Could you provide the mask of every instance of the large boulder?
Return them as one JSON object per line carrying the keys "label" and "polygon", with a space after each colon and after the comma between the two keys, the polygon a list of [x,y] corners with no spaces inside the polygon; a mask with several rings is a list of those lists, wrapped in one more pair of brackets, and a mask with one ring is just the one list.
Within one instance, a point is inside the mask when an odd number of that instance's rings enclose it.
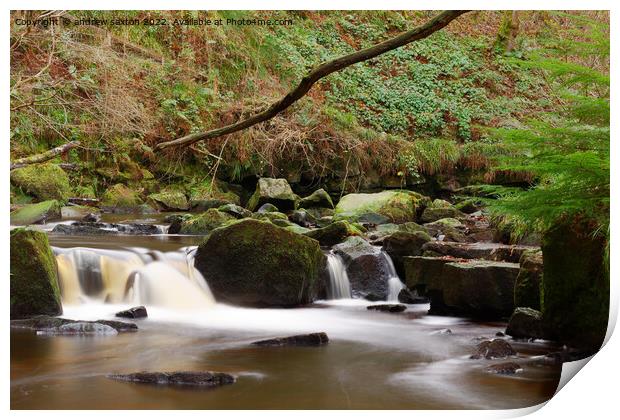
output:
{"label": "large boulder", "polygon": [[189,210],[190,206],[185,193],[179,189],[167,188],[157,193],[151,194],[147,198],[155,203],[158,208],[165,211],[180,211]]}
{"label": "large boulder", "polygon": [[247,208],[253,211],[266,203],[269,203],[274,205],[281,211],[295,210],[298,197],[293,192],[286,179],[264,178],[260,178],[258,181],[255,192],[247,203]]}
{"label": "large boulder", "polygon": [[222,212],[214,208],[212,208],[203,213],[186,218],[180,222],[180,228],[178,233],[192,235],[205,235],[214,229],[221,226],[226,223],[237,219],[228,213]]}
{"label": "large boulder", "polygon": [[230,190],[230,185],[217,181],[214,183],[209,180],[190,188],[189,205],[192,211],[205,211],[211,208],[217,208],[227,204],[241,205],[241,199],[239,195],[233,191]]}
{"label": "large boulder", "polygon": [[333,247],[333,251],[342,257],[344,262],[351,287],[352,296],[358,298],[370,298],[370,300],[386,300],[389,293],[389,288],[388,281],[391,275],[390,265],[386,258],[386,256],[379,247],[373,246],[358,236],[351,236],[344,242]]}
{"label": "large boulder", "polygon": [[542,250],[543,256],[542,299],[541,303],[545,329],[555,334],[555,338],[576,348],[597,351],[602,344],[606,333],[609,315],[610,290],[609,263],[605,256],[607,244],[604,234],[592,236],[596,225],[583,220],[576,221],[559,223],[546,232],[543,237]]}
{"label": "large boulder", "polygon": [[64,170],[57,165],[51,164],[37,164],[15,169],[9,173],[11,182],[23,191],[36,197],[40,200],[53,200],[66,201],[73,193],[68,177]]}
{"label": "large boulder", "polygon": [[423,225],[430,235],[441,241],[458,242],[474,242],[474,239],[467,236],[466,234],[468,229],[460,220],[453,218],[443,218],[430,223],[427,223]]}
{"label": "large boulder", "polygon": [[424,231],[409,232],[405,231],[397,231],[383,239],[383,250],[391,257],[397,272],[401,278],[405,278],[404,265],[404,257],[409,256],[417,256],[422,254],[423,246],[433,239]]}
{"label": "large boulder", "polygon": [[335,221],[344,219],[355,222],[364,222],[376,224],[389,223],[402,223],[415,221],[418,209],[420,209],[428,202],[428,198],[414,192],[402,190],[390,190],[382,192],[367,194],[349,194],[342,197],[336,206],[334,217]]}
{"label": "large boulder", "polygon": [[323,189],[318,189],[310,195],[299,200],[299,207],[306,208],[334,208],[333,202],[329,194]]}
{"label": "large boulder", "polygon": [[486,319],[500,319],[511,315],[514,307],[513,297],[514,285],[519,269],[519,264],[478,260],[458,260],[448,257],[408,257],[404,260],[407,287],[431,299],[431,312],[435,314],[463,315]]}
{"label": "large boulder", "polygon": [[250,219],[244,219],[212,231],[198,249],[195,258],[195,266],[205,277],[215,297],[219,301],[245,306],[262,307],[292,307],[310,303],[317,298],[319,291],[325,286],[321,284],[322,274],[326,268],[326,259],[317,241],[276,226],[271,223]]}
{"label": "large boulder", "polygon": [[346,221],[342,220],[333,223],[323,228],[316,229],[306,232],[305,235],[318,241],[323,246],[333,246],[343,241],[350,236],[361,236],[362,232],[358,228]]}
{"label": "large boulder", "polygon": [[519,261],[520,265],[520,270],[516,280],[514,297],[515,301],[515,306],[531,308],[538,310],[540,309],[540,298],[541,300],[540,290],[543,272],[543,257],[542,253],[539,249],[535,248],[522,253]]}
{"label": "large boulder", "polygon": [[517,307],[514,311],[510,319],[505,333],[515,338],[531,338],[536,339],[545,338],[544,327],[542,317],[542,313],[531,308]]}
{"label": "large boulder", "polygon": [[43,232],[19,228],[11,231],[10,238],[10,315],[11,319],[25,318],[38,315],[58,315],[62,314],[60,291],[58,282],[56,261],[48,242],[47,235]]}
{"label": "large boulder", "polygon": [[10,221],[11,225],[25,225],[46,223],[46,222],[60,219],[61,215],[61,210],[60,203],[55,200],[50,200],[39,203],[33,204],[28,204],[10,213]]}

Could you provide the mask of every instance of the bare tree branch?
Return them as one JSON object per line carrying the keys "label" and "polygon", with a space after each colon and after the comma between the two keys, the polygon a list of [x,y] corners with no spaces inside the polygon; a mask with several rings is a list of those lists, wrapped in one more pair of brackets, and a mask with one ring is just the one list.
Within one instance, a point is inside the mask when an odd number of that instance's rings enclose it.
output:
{"label": "bare tree branch", "polygon": [[468,11],[444,11],[425,24],[374,46],[355,52],[321,64],[304,77],[297,87],[280,100],[271,105],[268,109],[253,116],[230,125],[200,133],[191,134],[175,140],[160,143],[155,146],[155,150],[160,150],[174,146],[187,146],[200,141],[212,139],[239,131],[270,119],[286,109],[305,95],[318,80],[330,74],[357,63],[368,60],[417,40],[423,39],[446,26],[452,21]]}
{"label": "bare tree branch", "polygon": [[80,141],[73,141],[49,150],[40,154],[18,159],[11,163],[10,168],[11,170],[26,166],[31,164],[40,163],[50,160],[55,157],[64,153],[80,145]]}

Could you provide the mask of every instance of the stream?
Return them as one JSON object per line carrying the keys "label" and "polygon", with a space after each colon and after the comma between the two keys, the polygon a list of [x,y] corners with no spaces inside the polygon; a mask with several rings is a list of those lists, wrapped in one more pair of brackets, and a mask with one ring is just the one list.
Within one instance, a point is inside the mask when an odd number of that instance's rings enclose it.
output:
{"label": "stream", "polygon": [[[113,319],[116,312],[138,305],[146,305],[149,318],[134,320],[140,331],[112,336],[69,336],[37,335],[31,331],[11,329],[11,409],[404,409],[500,409],[528,407],[548,400],[556,390],[562,368],[558,366],[529,365],[517,375],[503,376],[487,372],[485,367],[502,361],[468,359],[482,338],[492,338],[506,327],[504,323],[483,323],[461,318],[426,315],[429,304],[407,305],[407,311],[397,314],[366,311],[367,301],[351,298],[343,262],[330,253],[331,299],[298,309],[257,309],[233,307],[216,302],[200,273],[193,268],[193,253],[202,237],[173,235],[131,236],[122,235],[83,237],[50,234],[49,238],[58,262],[65,318],[86,320]],[[109,380],[107,374],[143,371],[202,370],[226,372],[238,378],[235,384],[207,390],[140,385]],[[327,346],[312,348],[294,347],[264,348],[250,346],[253,341],[281,336],[325,331],[331,340]],[[524,360],[556,350],[549,342],[510,342]],[[397,277],[390,284],[391,296],[397,295],[401,283]],[[54,225],[42,225],[38,228],[50,231]]]}

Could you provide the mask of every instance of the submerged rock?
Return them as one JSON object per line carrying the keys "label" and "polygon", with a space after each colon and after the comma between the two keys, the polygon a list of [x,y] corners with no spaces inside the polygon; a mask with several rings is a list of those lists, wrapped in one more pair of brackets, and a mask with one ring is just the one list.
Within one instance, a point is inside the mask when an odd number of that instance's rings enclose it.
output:
{"label": "submerged rock", "polygon": [[372,310],[384,312],[397,313],[405,311],[407,307],[405,305],[399,304],[381,304],[379,305],[371,305],[366,307],[367,310]]}
{"label": "submerged rock", "polygon": [[324,289],[320,274],[326,269],[326,259],[317,241],[276,226],[271,223],[250,219],[243,219],[212,231],[198,248],[195,258],[195,265],[205,278],[215,297],[219,301],[245,306],[290,307],[307,304],[316,299],[320,290]]}
{"label": "submerged rock", "polygon": [[115,314],[115,316],[119,317],[128,318],[143,318],[148,317],[146,308],[143,306],[137,306],[139,307],[134,307],[127,310],[121,311]]}
{"label": "submerged rock", "polygon": [[329,340],[327,334],[323,332],[318,333],[313,333],[309,334],[275,338],[271,339],[257,341],[252,343],[253,345],[265,347],[299,346],[320,346],[328,344]]}
{"label": "submerged rock", "polygon": [[514,338],[531,338],[535,339],[544,338],[545,336],[543,324],[542,313],[536,310],[529,308],[518,307],[515,310],[510,319],[506,330],[506,334],[511,336]]}
{"label": "submerged rock", "polygon": [[148,235],[163,234],[162,229],[155,225],[138,223],[124,224],[103,223],[93,222],[80,222],[82,221],[69,224],[59,224],[54,227],[51,233],[80,236],[117,235],[123,234],[128,235]]}
{"label": "submerged rock", "polygon": [[469,357],[472,359],[479,359],[483,358],[488,359],[492,359],[507,358],[505,357],[516,355],[516,352],[508,342],[502,339],[494,339],[492,340],[487,340],[482,342],[478,345],[474,354]]}
{"label": "submerged rock", "polygon": [[120,333],[123,332],[134,332],[138,330],[138,326],[136,324],[118,321],[107,320],[87,321],[79,321],[68,319],[42,315],[25,319],[11,320],[11,328],[19,328],[45,332],[58,330],[61,326],[69,324],[82,323],[82,324],[91,323],[105,325],[113,328]]}
{"label": "submerged rock", "polygon": [[42,330],[38,330],[37,333],[43,334],[64,335],[104,335],[106,336],[118,334],[118,331],[114,328],[108,325],[102,324],[95,322],[79,322],[66,323],[56,328]]}
{"label": "submerged rock", "polygon": [[505,363],[495,364],[487,367],[487,371],[491,373],[503,375],[513,375],[522,371],[523,370],[519,364],[512,362],[507,362]]}
{"label": "submerged rock", "polygon": [[428,202],[428,198],[414,192],[402,190],[389,190],[378,193],[368,194],[349,194],[342,197],[336,206],[334,217],[335,220],[348,220],[352,222],[363,222],[375,224],[390,223],[402,223],[415,221],[417,210]]}
{"label": "submerged rock", "polygon": [[201,387],[206,387],[210,388],[235,383],[235,378],[227,373],[213,372],[202,372],[180,371],[178,372],[141,372],[126,374],[114,374],[108,375],[108,378],[115,380],[129,382],[144,384],[178,386]]}
{"label": "submerged rock", "polygon": [[62,309],[56,262],[46,234],[42,232],[21,228],[10,231],[10,315],[11,319],[25,318],[37,315],[62,315]]}
{"label": "submerged rock", "polygon": [[57,220],[61,218],[61,210],[60,203],[55,200],[50,200],[39,203],[23,205],[24,206],[11,212],[10,215],[10,221],[11,225],[19,225],[42,224],[46,223],[49,221]]}
{"label": "submerged rock", "polygon": [[285,211],[294,210],[296,207],[297,199],[286,179],[264,178],[260,178],[258,181],[255,192],[249,200],[247,204],[248,209],[253,211],[266,203],[269,203],[277,207],[278,211]]}

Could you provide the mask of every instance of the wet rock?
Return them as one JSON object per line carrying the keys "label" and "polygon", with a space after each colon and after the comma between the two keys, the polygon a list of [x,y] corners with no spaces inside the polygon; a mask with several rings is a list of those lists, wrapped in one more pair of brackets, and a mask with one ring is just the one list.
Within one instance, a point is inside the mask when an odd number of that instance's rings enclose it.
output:
{"label": "wet rock", "polygon": [[304,209],[295,210],[288,215],[288,219],[292,222],[300,226],[305,227],[311,227],[315,226],[317,221],[316,218]]}
{"label": "wet rock", "polygon": [[495,336],[498,337],[504,337],[505,335],[506,334],[500,331],[499,331],[497,332],[496,332]]}
{"label": "wet rock", "polygon": [[61,207],[61,215],[62,219],[82,220],[84,217],[93,212],[93,207],[73,205],[68,205]]}
{"label": "wet rock", "polygon": [[52,328],[43,330],[38,330],[36,334],[63,335],[90,335],[109,336],[118,334],[118,331],[114,328],[108,325],[102,324],[95,322],[79,322],[66,323],[56,328]]}
{"label": "wet rock", "polygon": [[82,221],[69,224],[62,224],[56,225],[52,231],[53,233],[80,236],[116,235],[120,234],[131,235],[146,235],[163,234],[162,229],[155,225],[138,223],[126,224],[100,223],[94,222],[80,222]]}
{"label": "wet rock", "polygon": [[235,379],[232,375],[218,372],[202,372],[181,371],[177,372],[141,372],[126,374],[114,374],[108,375],[108,378],[115,380],[129,382],[144,384],[161,385],[192,387],[200,387],[211,388],[234,383]]}
{"label": "wet rock", "polygon": [[11,328],[19,328],[45,332],[46,331],[54,331],[67,324],[72,324],[79,323],[83,324],[90,323],[94,323],[108,326],[113,328],[120,333],[121,332],[134,332],[138,330],[137,324],[118,321],[107,320],[87,321],[79,321],[68,319],[42,315],[25,319],[13,320],[11,322]]}
{"label": "wet rock", "polygon": [[292,307],[310,303],[317,298],[319,290],[324,289],[320,275],[326,266],[326,258],[317,241],[275,226],[271,223],[250,219],[243,219],[212,231],[198,249],[195,256],[195,265],[205,278],[217,300],[243,306],[266,307]]}
{"label": "wet rock", "polygon": [[266,203],[269,203],[277,207],[278,211],[287,211],[296,209],[297,197],[293,192],[286,179],[260,178],[258,181],[255,192],[249,200],[247,206],[249,210],[253,211]]}
{"label": "wet rock", "polygon": [[55,200],[51,200],[33,204],[28,204],[15,210],[10,213],[10,221],[11,225],[20,225],[41,224],[48,223],[46,222],[60,219],[61,215],[61,210],[60,203]]}
{"label": "wet rock", "polygon": [[125,318],[143,318],[147,317],[147,311],[145,307],[143,306],[137,306],[139,307],[134,307],[127,310],[121,311],[115,314],[115,316]]}
{"label": "wet rock", "polygon": [[333,246],[343,241],[350,236],[361,236],[363,232],[350,223],[344,220],[332,223],[325,227],[306,232],[305,235],[318,241],[322,246]]}
{"label": "wet rock", "polygon": [[390,268],[388,263],[380,248],[371,245],[362,238],[358,236],[351,236],[342,243],[338,244],[333,247],[333,251],[342,257],[347,268],[347,274],[350,281],[352,294],[353,297],[363,297],[370,294],[376,296],[378,300],[386,300],[389,292],[388,281],[390,277]]}
{"label": "wet rock", "polygon": [[120,333],[125,332],[135,332],[138,330],[138,326],[136,324],[132,323],[118,321],[108,320],[98,320],[94,322],[96,323],[106,325],[112,327]]}
{"label": "wet rock", "polygon": [[452,330],[450,329],[440,329],[442,330],[437,330],[432,332],[431,334],[436,335],[447,335],[452,334]]}
{"label": "wet rock", "polygon": [[402,312],[406,310],[406,305],[398,304],[381,304],[379,305],[375,305],[367,306],[367,310],[372,310],[384,312],[397,313]]}
{"label": "wet rock", "polygon": [[431,237],[425,232],[421,231],[413,232],[397,231],[383,239],[383,250],[391,257],[398,275],[403,279],[405,275],[404,270],[404,257],[421,255],[424,244],[431,241]]}
{"label": "wet rock", "polygon": [[190,205],[184,192],[178,189],[172,188],[166,188],[157,193],[149,194],[148,199],[155,203],[155,206],[164,211],[178,211],[189,210]]}
{"label": "wet rock", "polygon": [[56,262],[46,234],[42,232],[21,228],[10,231],[10,319],[28,318],[37,315],[61,315],[62,309]]}
{"label": "wet rock", "polygon": [[299,346],[319,346],[326,345],[329,341],[327,334],[323,332],[318,333],[313,333],[309,334],[275,338],[271,339],[257,341],[252,343],[253,345],[265,347]]}
{"label": "wet rock", "polygon": [[304,208],[334,208],[333,202],[329,194],[323,189],[318,189],[310,195],[299,200],[299,207]]}
{"label": "wet rock", "polygon": [[428,303],[429,301],[427,298],[419,296],[416,291],[412,291],[405,287],[399,292],[398,297],[398,301],[402,303],[409,304],[419,304]]}
{"label": "wet rock", "polygon": [[93,213],[91,212],[83,216],[81,220],[81,221],[85,222],[94,223],[99,222],[101,219],[101,215],[98,213]]}
{"label": "wet rock", "polygon": [[515,338],[528,338],[539,339],[545,337],[542,315],[542,313],[536,310],[529,308],[517,307],[513,313],[510,319],[505,333]]}
{"label": "wet rock", "polygon": [[483,358],[488,359],[492,359],[507,358],[505,357],[516,355],[515,351],[512,347],[507,341],[500,339],[495,339],[484,341],[479,343],[474,354],[469,357],[472,359],[479,359]]}
{"label": "wet rock", "polygon": [[427,203],[429,199],[417,193],[403,190],[389,190],[378,193],[370,194],[349,194],[342,197],[336,206],[334,216],[335,220],[347,220],[351,222],[366,222],[375,224],[390,223],[402,223],[415,221],[416,217],[416,211]]}
{"label": "wet rock", "polygon": [[512,362],[505,362],[507,363],[494,364],[488,367],[487,366],[487,371],[491,373],[503,375],[513,375],[522,371],[523,370],[519,364]]}
{"label": "wet rock", "polygon": [[169,234],[179,234],[181,230],[182,225],[184,221],[189,219],[193,216],[189,214],[176,214],[170,215],[165,217],[164,222],[170,223],[167,232]]}
{"label": "wet rock", "polygon": [[217,209],[221,212],[227,213],[233,216],[238,219],[249,217],[252,215],[252,212],[238,205],[234,204],[225,204]]}
{"label": "wet rock", "polygon": [[439,241],[434,241],[423,244],[422,251],[430,251],[437,255],[450,256],[457,258],[470,259],[482,259],[492,261],[502,261],[518,263],[524,253],[539,250],[535,247],[514,245],[508,245],[497,243],[466,243]]}
{"label": "wet rock", "polygon": [[266,203],[264,204],[258,208],[257,213],[261,213],[274,212],[279,213],[279,208],[274,205],[270,203]]}

